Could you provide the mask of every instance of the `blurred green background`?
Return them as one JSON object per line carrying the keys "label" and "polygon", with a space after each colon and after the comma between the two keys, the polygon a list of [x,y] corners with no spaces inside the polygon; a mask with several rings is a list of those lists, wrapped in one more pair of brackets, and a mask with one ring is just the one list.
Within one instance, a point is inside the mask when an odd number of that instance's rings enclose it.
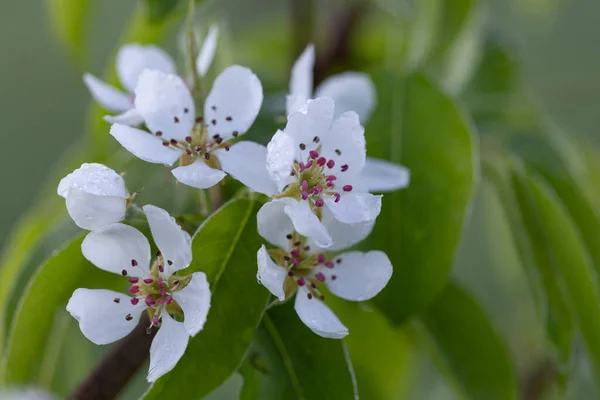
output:
{"label": "blurred green background", "polygon": [[[86,111],[91,100],[81,80],[83,70],[100,74],[135,3],[117,0],[95,2],[90,26],[86,27],[90,34],[87,59],[82,63],[74,62],[60,46],[51,31],[44,1],[3,2],[0,6],[0,78],[2,137],[0,152],[3,195],[0,199],[0,244],[4,242],[19,217],[34,201],[46,178],[63,154],[85,131]],[[571,135],[582,136],[598,144],[596,129],[600,124],[600,48],[596,39],[600,36],[600,2],[593,0],[490,0],[488,31],[514,49],[529,90],[555,120]],[[544,357],[543,328],[536,319],[523,273],[516,263],[505,223],[497,211],[496,199],[481,189],[476,198],[473,216],[458,254],[453,273],[478,299],[508,343],[522,378]],[[266,31],[286,28],[288,15],[285,1],[227,0],[222,2],[222,15],[229,23],[233,40],[246,37],[247,32]],[[439,377],[431,361],[417,353],[415,360],[416,369],[422,371],[415,383],[412,398],[454,398],[446,382]],[[579,361],[572,378],[585,383],[572,386],[571,398],[590,398],[585,382],[590,377],[585,359]],[[278,58],[289,57],[276,63],[291,63],[291,52],[271,55]],[[378,0],[394,9],[403,10],[401,2]],[[327,21],[319,17],[319,23],[325,26]],[[251,68],[260,70],[261,66],[249,64]],[[175,45],[169,49],[175,54]]]}

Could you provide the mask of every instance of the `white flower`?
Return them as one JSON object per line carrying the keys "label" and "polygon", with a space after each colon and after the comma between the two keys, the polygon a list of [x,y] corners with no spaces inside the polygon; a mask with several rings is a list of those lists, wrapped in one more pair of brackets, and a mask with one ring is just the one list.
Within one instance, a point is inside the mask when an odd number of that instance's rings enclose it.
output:
{"label": "white flower", "polygon": [[[258,264],[257,280],[282,302],[296,293],[295,310],[302,321],[315,333],[326,338],[342,338],[348,334],[348,330],[332,311],[323,302],[324,298],[319,289],[319,285],[324,284],[331,293],[346,300],[357,301],[365,301],[375,296],[385,287],[392,274],[392,266],[387,256],[382,251],[372,251],[365,253],[354,251],[341,254],[330,258],[310,238],[306,239],[294,232],[294,225],[285,213],[284,209],[275,203],[269,203],[259,213],[259,218],[267,218],[272,220],[268,230],[263,229],[259,234],[280,249],[268,251],[263,245],[257,254]],[[370,227],[357,232],[347,225],[344,229],[339,222],[331,218],[325,225],[329,231],[335,232],[334,237],[337,249],[349,247],[364,239],[370,232]],[[337,245],[345,240],[345,246]]]}
{"label": "white flower", "polygon": [[[165,210],[147,204],[144,208],[154,240],[159,249],[152,266],[149,242],[143,234],[133,227],[119,223],[91,232],[82,243],[82,254],[98,268],[128,277],[131,286],[129,290],[133,297],[115,291],[98,289],[76,289],[68,303],[67,311],[78,320],[81,331],[92,342],[99,345],[111,343],[124,337],[135,328],[144,311],[148,311],[150,326],[161,326],[150,347],[150,366],[147,380],[152,382],[172,369],[184,353],[190,336],[195,336],[204,326],[210,306],[211,295],[205,273],[197,272],[187,276],[176,276],[176,272],[188,266],[192,260],[191,237],[180,228]],[[179,322],[173,315],[183,315],[183,322]]]}
{"label": "white flower", "polygon": [[66,205],[69,215],[80,228],[88,230],[95,230],[123,220],[130,195],[127,191],[123,178],[113,170],[101,164],[94,163],[90,164],[85,163],[78,169],[61,180],[58,186],[57,194],[66,199]]}
{"label": "white flower", "polygon": [[[162,49],[153,45],[143,45],[135,43],[125,45],[120,48],[116,58],[116,69],[118,77],[126,93],[102,81],[93,75],[88,73],[84,74],[84,81],[92,96],[101,106],[110,111],[120,113],[115,116],[106,116],[105,121],[112,123],[119,123],[129,125],[138,125],[143,122],[143,118],[134,106],[134,92],[141,72],[146,69],[158,70],[167,74],[176,74],[176,65],[172,58]],[[211,26],[207,36],[198,54],[196,62],[198,73],[202,77],[207,71],[215,54],[218,30],[216,26]]]}
{"label": "white flower", "polygon": [[[315,91],[314,97],[329,97],[334,101],[335,107],[334,119],[348,111],[355,111],[359,116],[361,123],[366,124],[376,104],[376,95],[374,85],[367,74],[356,72],[346,72],[331,76],[321,83]],[[314,46],[310,43],[293,66],[290,83],[290,93],[286,98],[287,116],[303,108],[307,100],[313,98],[313,70],[315,59],[315,53]],[[388,192],[404,188],[409,185],[410,177],[409,172],[406,168],[383,160],[367,157],[363,172],[365,181],[369,183],[368,190],[372,192]]]}
{"label": "white flower", "polygon": [[[250,142],[231,144],[231,140],[246,132],[257,117],[263,98],[262,84],[250,69],[239,66],[229,66],[217,77],[205,102],[202,116],[196,115],[195,105],[189,89],[180,77],[152,70],[142,71],[135,93],[135,108],[142,116],[149,132],[115,123],[109,131],[124,147],[139,158],[148,162],[172,165],[180,158],[180,165],[171,172],[183,184],[203,189],[213,186],[226,176],[226,172],[244,183],[257,174],[265,172],[265,165],[256,162],[257,158],[264,160],[266,151],[263,146]],[[254,190],[260,191],[264,188],[250,186]]]}

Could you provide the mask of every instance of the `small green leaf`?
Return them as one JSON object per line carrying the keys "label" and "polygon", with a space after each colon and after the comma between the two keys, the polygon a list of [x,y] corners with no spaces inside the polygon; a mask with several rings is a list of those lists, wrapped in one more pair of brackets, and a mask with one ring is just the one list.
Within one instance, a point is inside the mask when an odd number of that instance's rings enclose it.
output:
{"label": "small green leaf", "polygon": [[517,178],[522,186],[526,186],[532,196],[533,202],[532,206],[539,214],[539,231],[544,233],[546,241],[546,248],[551,253],[554,260],[554,266],[560,277],[560,284],[565,290],[566,298],[577,321],[580,330],[588,349],[597,377],[600,377],[600,295],[590,258],[587,252],[576,227],[567,210],[557,195],[546,182],[539,178],[527,174],[521,171],[517,171]]}
{"label": "small green leaf", "polygon": [[86,30],[89,26],[88,17],[90,9],[94,2],[93,0],[47,0],[47,4],[49,11],[50,23],[58,38],[61,43],[80,63],[86,55]]}
{"label": "small green leaf", "polygon": [[83,256],[81,252],[81,243],[83,239],[82,234],[41,265],[38,271],[32,279],[22,299],[15,316],[8,344],[8,350],[2,366],[2,381],[7,384],[15,385],[36,382],[40,361],[45,353],[46,341],[51,334],[56,312],[65,306],[75,289],[82,287],[91,288],[109,288],[119,284],[123,284],[121,277],[104,272],[90,264]]}
{"label": "small green leaf", "polygon": [[411,183],[407,189],[384,195],[382,212],[378,218],[373,232],[362,247],[366,249],[379,249],[385,251],[394,266],[394,273],[388,285],[375,299],[375,303],[396,323],[426,307],[443,289],[453,262],[454,254],[460,239],[478,173],[478,149],[472,133],[473,129],[459,108],[430,81],[419,75],[403,79],[387,74],[379,74],[375,80],[379,96],[379,106],[366,131],[369,155],[404,165],[410,169]]}
{"label": "small green leaf", "polygon": [[296,314],[291,301],[286,304],[270,309],[264,318],[242,370],[245,382],[241,397],[242,400],[315,399],[348,400],[358,398],[355,386],[352,367],[345,354],[343,341],[323,338],[310,331],[300,320]]}
{"label": "small green leaf", "polygon": [[508,400],[517,398],[517,381],[507,348],[484,313],[473,298],[455,283],[450,283],[436,300],[420,317],[426,329],[440,353],[442,360],[446,362],[457,383],[468,399],[477,400]]}
{"label": "small green leaf", "polygon": [[145,395],[144,399],[183,398],[201,398],[219,387],[239,366],[253,339],[256,330],[262,317],[268,298],[268,292],[256,282],[256,252],[264,242],[257,232],[256,213],[261,204],[250,200],[241,199],[232,201],[225,205],[203,223],[193,238],[193,263],[180,274],[204,271],[207,275],[212,294],[211,307],[204,330],[190,340],[186,352],[172,371],[158,380]]}

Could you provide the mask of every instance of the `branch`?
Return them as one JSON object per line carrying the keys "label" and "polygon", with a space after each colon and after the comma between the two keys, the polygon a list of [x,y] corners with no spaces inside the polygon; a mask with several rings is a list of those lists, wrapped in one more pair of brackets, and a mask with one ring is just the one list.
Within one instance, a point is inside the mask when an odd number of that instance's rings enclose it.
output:
{"label": "branch", "polygon": [[541,399],[549,384],[551,384],[556,378],[557,374],[554,365],[551,360],[546,360],[537,365],[533,371],[529,374],[523,384],[521,398],[524,400],[536,400]]}
{"label": "branch", "polygon": [[67,399],[74,400],[107,400],[114,399],[125,386],[149,356],[150,345],[157,331],[155,327],[147,334],[148,320],[144,314],[136,327],[130,334],[113,345],[110,350],[106,353],[90,374]]}

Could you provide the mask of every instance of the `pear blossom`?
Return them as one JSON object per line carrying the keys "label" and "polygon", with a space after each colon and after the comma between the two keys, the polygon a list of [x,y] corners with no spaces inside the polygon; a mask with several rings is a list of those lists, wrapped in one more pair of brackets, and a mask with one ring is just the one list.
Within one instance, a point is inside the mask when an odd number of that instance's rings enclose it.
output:
{"label": "pear blossom", "polygon": [[123,220],[128,202],[134,197],[129,195],[122,177],[113,170],[101,164],[95,163],[84,163],[82,166],[62,179],[57,187],[57,194],[66,199],[66,206],[69,214],[78,227],[87,230],[95,230]]}
{"label": "pear blossom", "polygon": [[148,381],[152,382],[171,370],[185,352],[189,339],[203,329],[210,308],[211,294],[205,274],[199,271],[187,276],[178,276],[176,272],[187,267],[192,262],[191,237],[178,226],[173,218],[163,209],[147,204],[144,208],[154,240],[159,249],[152,263],[150,245],[145,236],[135,228],[119,223],[91,232],[82,242],[82,252],[86,259],[100,269],[122,275],[130,282],[129,296],[112,290],[79,288],[75,290],[67,305],[67,311],[78,321],[81,332],[92,342],[99,345],[111,343],[128,335],[135,327],[146,309],[149,319],[149,329],[154,326],[160,327],[151,345]]}
{"label": "pear blossom", "polygon": [[259,181],[255,187],[253,177],[265,170],[264,164],[256,163],[257,159],[265,159],[266,149],[258,144],[246,141],[235,144],[231,141],[246,132],[254,122],[262,105],[263,95],[261,82],[250,69],[235,65],[227,68],[217,77],[205,101],[203,113],[197,115],[193,98],[186,84],[180,77],[154,70],[144,70],[140,76],[135,92],[135,108],[142,116],[149,132],[120,124],[113,124],[109,133],[126,149],[144,161],[172,166],[179,159],[179,166],[172,170],[173,175],[183,184],[202,189],[208,188],[220,182],[228,173],[257,191],[265,190]]}
{"label": "pear blossom", "polygon": [[[392,273],[392,266],[388,257],[381,251],[360,252],[353,251],[331,256],[327,248],[328,254],[310,238],[306,238],[295,232],[294,225],[285,212],[284,207],[276,203],[267,203],[266,207],[259,211],[259,219],[270,219],[269,226],[258,231],[263,237],[278,248],[269,250],[263,245],[257,253],[258,268],[257,280],[282,302],[290,298],[295,294],[295,309],[302,322],[318,335],[327,338],[342,338],[348,334],[347,328],[324,302],[324,296],[319,288],[323,285],[335,296],[352,301],[365,301],[375,296],[387,285]],[[334,220],[330,219],[324,223],[333,234],[336,245],[335,250],[340,250],[358,243],[368,235],[372,226],[357,231]]]}
{"label": "pear blossom", "polygon": [[[364,73],[350,71],[331,76],[322,82],[315,90],[314,97],[329,97],[335,102],[335,119],[347,111],[355,111],[359,116],[361,123],[366,124],[371,115],[376,104],[376,96],[375,87],[369,76]],[[290,92],[286,100],[287,116],[304,107],[307,100],[313,98],[313,71],[315,60],[315,52],[314,45],[309,44],[295,63],[292,69],[290,84]],[[410,175],[408,169],[390,162],[373,158],[367,157],[362,179],[368,184],[368,191],[380,193],[393,191],[407,187],[410,180]]]}
{"label": "pear blossom", "polygon": [[[116,59],[116,70],[118,78],[126,92],[120,90],[89,73],[84,74],[83,80],[95,100],[108,111],[120,113],[115,116],[106,116],[105,120],[110,123],[119,123],[129,125],[139,125],[145,120],[135,108],[134,93],[140,75],[143,70],[148,69],[161,71],[167,74],[176,74],[176,66],[174,60],[162,49],[154,45],[144,45],[136,43],[123,45],[119,50]],[[198,75],[204,76],[210,65],[215,54],[218,31],[216,26],[211,26],[207,36],[201,47],[196,60]]]}

